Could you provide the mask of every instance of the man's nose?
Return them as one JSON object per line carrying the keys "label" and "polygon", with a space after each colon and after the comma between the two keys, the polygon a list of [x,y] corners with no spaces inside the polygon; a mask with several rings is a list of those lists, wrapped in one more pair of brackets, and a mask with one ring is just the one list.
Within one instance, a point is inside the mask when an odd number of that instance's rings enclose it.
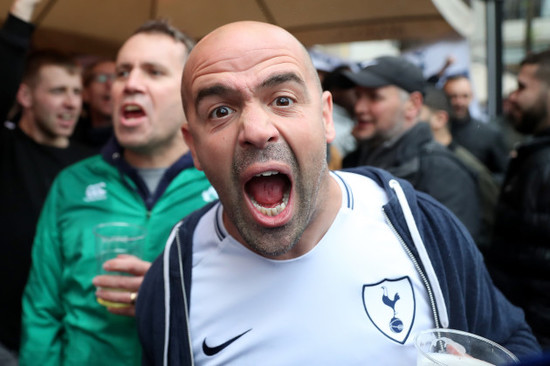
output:
{"label": "man's nose", "polygon": [[272,117],[268,111],[268,107],[258,106],[246,106],[240,116],[241,122],[241,128],[239,136],[239,142],[242,146],[251,145],[259,149],[262,149],[266,147],[268,143],[276,142],[279,137],[279,131],[273,123]]}
{"label": "man's nose", "polygon": [[65,107],[73,109],[78,107],[82,102],[82,97],[80,93],[81,92],[70,91],[65,94],[65,99],[64,97],[63,103]]}
{"label": "man's nose", "polygon": [[129,72],[124,82],[124,90],[126,93],[130,93],[141,92],[143,89],[143,77],[142,73],[137,69],[136,69],[129,71]]}

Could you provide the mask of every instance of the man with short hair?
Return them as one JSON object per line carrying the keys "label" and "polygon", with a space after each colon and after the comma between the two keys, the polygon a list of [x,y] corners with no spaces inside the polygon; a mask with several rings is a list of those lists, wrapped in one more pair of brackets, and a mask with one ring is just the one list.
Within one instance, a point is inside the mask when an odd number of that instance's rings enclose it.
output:
{"label": "man with short hair", "polygon": [[111,90],[112,84],[115,78],[115,62],[108,59],[98,59],[86,67],[83,74],[83,98],[84,104],[83,111],[83,115],[80,119],[74,134],[73,139],[81,142],[86,145],[99,151],[104,144],[111,138],[113,131],[112,122],[113,104],[111,96]]}
{"label": "man with short hair", "polygon": [[224,25],[204,37],[192,51],[182,77],[182,96],[188,121],[183,133],[192,153],[196,167],[203,170],[219,194],[220,201],[195,212],[176,225],[164,251],[150,268],[140,290],[136,311],[145,365],[411,365],[416,363],[415,337],[422,329],[448,327],[477,333],[503,345],[521,357],[539,350],[519,309],[512,306],[493,286],[471,237],[451,213],[429,196],[415,191],[410,184],[377,168],[363,167],[350,172],[328,171],[325,148],[334,137],[331,94],[323,91],[306,49],[289,32],[271,24],[246,21]]}
{"label": "man with short hair", "polygon": [[489,268],[496,284],[511,301],[525,310],[527,320],[544,349],[550,350],[550,155],[550,49],[526,57],[521,63],[518,78],[518,88],[510,94],[510,104],[507,116],[517,131],[524,134],[533,136],[530,140],[519,145],[509,163],[497,205],[492,250],[488,257]]}
{"label": "man with short hair", "polygon": [[416,65],[402,57],[384,56],[376,59],[366,67],[357,73],[347,72],[343,74],[354,84],[357,97],[355,105],[356,123],[353,133],[358,141],[358,146],[356,150],[344,158],[343,168],[369,165],[385,169],[396,176],[410,181],[416,189],[431,195],[453,212],[469,230],[472,236],[476,237],[480,228],[479,209],[475,178],[452,153],[433,140],[429,125],[420,121],[419,117],[423,102],[423,93],[426,86],[422,72]]}
{"label": "man with short hair", "polygon": [[[178,219],[217,197],[206,177],[194,167],[181,131],[185,118],[179,93],[183,67],[193,44],[188,37],[165,22],[151,21],[143,25],[122,46],[117,56],[116,77],[112,87],[114,132],[116,137],[103,148],[101,153],[72,166],[60,173],[51,189],[41,214],[33,247],[33,262],[23,299],[23,332],[20,365],[138,365],[141,357],[134,320],[135,302],[141,282],[153,259],[160,253],[172,227]],[[102,264],[104,269],[116,273],[97,276],[96,250],[93,230],[97,225],[110,222],[122,222],[145,227],[147,232],[141,259],[134,256],[119,256]],[[126,276],[116,274],[122,271]]]}
{"label": "man with short hair", "polygon": [[429,122],[435,140],[442,145],[447,147],[476,177],[478,195],[480,206],[480,229],[477,236],[473,238],[484,255],[490,246],[494,220],[494,213],[499,192],[499,187],[488,168],[481,163],[475,156],[466,149],[454,141],[450,130],[449,121],[451,113],[451,109],[449,101],[443,91],[433,86],[426,87],[426,91],[420,120]]}
{"label": "man with short hair", "polygon": [[45,51],[36,51],[27,59],[23,80],[17,93],[17,100],[22,109],[21,116],[18,125],[21,130],[39,144],[62,148],[67,148],[70,144],[69,139],[75,128],[82,106],[82,84],[80,68],[74,60],[57,51],[43,50]]}
{"label": "man with short hair", "polygon": [[[0,146],[2,151],[0,155],[0,235],[1,239],[0,252],[0,313],[5,315],[0,323],[0,364],[10,366],[16,363],[16,354],[19,349],[21,328],[21,299],[31,262],[31,247],[40,211],[54,178],[64,167],[91,155],[92,151],[69,140],[80,112],[82,102],[81,97],[82,85],[79,67],[74,59],[63,53],[52,50],[36,51],[25,57],[34,25],[29,22],[37,0],[17,0],[13,4],[7,19],[0,32],[0,91]],[[19,120],[9,121],[4,120],[15,98],[21,111]],[[12,354],[1,356],[4,347]]]}
{"label": "man with short hair", "polygon": [[469,108],[473,98],[473,94],[470,80],[461,74],[447,78],[443,89],[450,101],[453,112],[451,118],[451,133],[456,142],[467,149],[483,163],[493,174],[495,178],[500,183],[508,161],[508,152],[503,134],[499,131],[497,127],[491,123],[484,123],[475,119],[470,115]]}
{"label": "man with short hair", "polygon": [[353,117],[354,115],[355,94],[352,88],[349,87],[349,81],[347,84],[342,78],[342,72],[351,69],[347,66],[340,66],[333,70],[324,77],[322,84],[323,90],[330,91],[333,98],[333,117],[336,135],[335,140],[330,144],[337,149],[340,156],[343,157],[356,149],[356,141],[351,132],[355,124]]}

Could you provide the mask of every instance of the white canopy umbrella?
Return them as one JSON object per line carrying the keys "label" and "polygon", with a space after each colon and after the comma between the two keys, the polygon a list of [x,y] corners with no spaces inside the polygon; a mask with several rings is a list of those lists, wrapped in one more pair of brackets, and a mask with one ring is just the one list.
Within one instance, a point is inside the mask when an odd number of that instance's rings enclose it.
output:
{"label": "white canopy umbrella", "polygon": [[[337,43],[378,39],[431,40],[449,36],[466,35],[472,27],[471,9],[461,0],[246,0],[43,0],[36,12],[37,31],[34,39],[37,47],[56,47],[77,53],[86,54],[114,55],[122,42],[142,23],[148,19],[161,17],[170,19],[172,23],[196,38],[200,38],[218,26],[238,20],[257,20],[276,24],[288,30],[306,45]],[[0,0],[0,16],[5,17],[13,0]]]}

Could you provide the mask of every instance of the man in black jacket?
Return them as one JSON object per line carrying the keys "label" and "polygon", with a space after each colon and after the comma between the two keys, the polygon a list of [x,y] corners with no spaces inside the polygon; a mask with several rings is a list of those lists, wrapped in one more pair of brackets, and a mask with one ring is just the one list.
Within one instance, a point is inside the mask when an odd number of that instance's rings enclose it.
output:
{"label": "man in black jacket", "polygon": [[464,147],[480,160],[492,173],[494,177],[498,182],[502,181],[503,176],[508,159],[508,150],[503,135],[496,125],[489,123],[484,123],[475,119],[470,115],[469,106],[473,98],[473,94],[471,84],[469,79],[462,75],[456,75],[448,78],[444,86],[444,91],[449,99],[452,109],[452,113],[450,122],[452,138],[459,144]]}
{"label": "man in black jacket", "polygon": [[343,168],[369,165],[385,169],[396,176],[410,181],[416,189],[428,193],[450,209],[464,224],[475,238],[478,234],[480,222],[479,205],[476,186],[476,178],[452,153],[434,140],[428,123],[419,123],[419,117],[423,102],[423,95],[425,84],[421,70],[415,65],[401,57],[386,56],[378,58],[358,73],[347,72],[343,73],[355,86],[357,98],[355,106],[355,111],[357,123],[352,132],[359,142],[358,148],[344,158]]}
{"label": "man in black jacket", "polygon": [[504,180],[496,212],[494,236],[490,255],[488,259],[495,282],[511,301],[524,308],[526,317],[539,341],[544,348],[550,349],[550,50],[528,56],[522,61],[518,79],[518,89],[510,95],[510,108],[508,116],[516,129],[523,134],[533,134],[533,139],[520,145],[510,162]]}
{"label": "man in black jacket", "polygon": [[[81,93],[82,87],[80,68],[72,57],[53,51],[37,51],[26,57],[34,27],[30,22],[31,17],[36,5],[41,0],[15,0],[7,19],[0,30],[0,124],[0,175],[0,256],[0,313],[4,315],[0,327],[0,366],[16,365],[16,353],[19,347],[21,315],[21,297],[27,278],[31,260],[31,249],[36,225],[41,208],[53,180],[61,169],[94,153],[85,147],[69,141],[81,109],[82,101]],[[15,99],[21,107],[21,117],[17,124],[4,119]]]}
{"label": "man in black jacket", "polygon": [[421,115],[421,120],[429,122],[435,140],[447,148],[477,177],[478,195],[480,206],[480,226],[479,235],[473,239],[484,254],[490,244],[494,221],[494,213],[499,193],[499,187],[488,168],[469,151],[454,140],[450,131],[449,120],[451,113],[451,108],[448,99],[443,91],[433,86],[427,86],[424,101],[424,106]]}

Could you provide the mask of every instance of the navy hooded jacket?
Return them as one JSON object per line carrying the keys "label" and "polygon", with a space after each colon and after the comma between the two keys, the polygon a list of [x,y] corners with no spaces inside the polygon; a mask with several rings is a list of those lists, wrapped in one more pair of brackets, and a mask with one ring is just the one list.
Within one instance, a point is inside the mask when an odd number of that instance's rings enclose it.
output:
{"label": "navy hooded jacket", "polygon": [[[383,209],[389,224],[418,270],[427,290],[436,327],[451,328],[471,332],[490,339],[504,346],[520,358],[540,352],[540,347],[525,320],[522,310],[512,305],[494,286],[483,262],[483,258],[468,232],[455,216],[443,206],[428,195],[415,191],[408,182],[395,178],[385,171],[370,167],[359,167],[348,171],[364,175],[372,179],[385,189],[390,199]],[[190,366],[194,364],[188,328],[188,316],[192,266],[192,239],[195,227],[202,216],[211,208],[212,203],[179,222],[173,230],[163,254],[153,263],[140,289],[136,310],[139,334],[143,349],[143,365]]]}

